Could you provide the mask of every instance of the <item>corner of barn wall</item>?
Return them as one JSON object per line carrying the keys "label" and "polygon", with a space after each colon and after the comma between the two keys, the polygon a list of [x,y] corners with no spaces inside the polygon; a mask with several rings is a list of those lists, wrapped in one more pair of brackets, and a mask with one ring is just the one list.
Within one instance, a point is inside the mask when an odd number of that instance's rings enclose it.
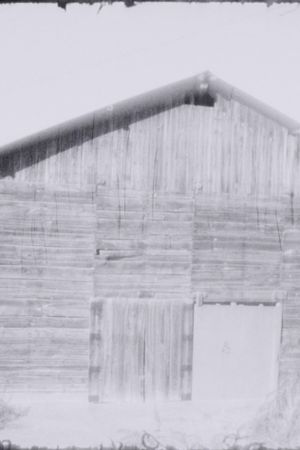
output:
{"label": "corner of barn wall", "polygon": [[50,392],[88,392],[89,303],[93,295],[95,208],[93,189],[89,186],[72,185],[65,175],[68,169],[67,165],[58,173],[59,178],[55,178],[53,171],[47,171],[44,166],[51,165],[51,155],[48,163],[44,160],[32,166],[25,164],[21,168],[19,156],[14,156],[10,164],[19,170],[3,173],[0,182],[0,256],[1,266],[0,271],[1,351],[1,370],[0,374],[1,388],[3,392],[22,392],[27,391]]}

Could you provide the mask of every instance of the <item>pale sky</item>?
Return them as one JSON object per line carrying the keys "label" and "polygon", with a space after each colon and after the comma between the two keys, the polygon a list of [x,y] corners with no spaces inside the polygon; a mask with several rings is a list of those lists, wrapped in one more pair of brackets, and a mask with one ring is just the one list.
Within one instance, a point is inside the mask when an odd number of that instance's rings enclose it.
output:
{"label": "pale sky", "polygon": [[208,70],[228,82],[263,101],[300,122],[300,5],[292,4],[267,6],[263,4],[221,4],[149,3],[127,8],[122,4],[106,5],[99,12],[99,5],[69,5],[66,12],[54,5],[6,5],[0,7],[0,145],[4,144],[63,121],[150,89]]}

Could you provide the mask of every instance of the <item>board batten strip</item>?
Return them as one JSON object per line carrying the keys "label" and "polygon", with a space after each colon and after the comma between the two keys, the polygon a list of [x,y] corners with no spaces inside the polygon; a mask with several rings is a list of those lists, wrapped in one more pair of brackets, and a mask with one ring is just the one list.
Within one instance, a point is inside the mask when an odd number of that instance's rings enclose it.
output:
{"label": "board batten strip", "polygon": [[91,305],[90,332],[90,353],[89,376],[89,402],[99,402],[99,379],[102,375],[103,367],[100,366],[101,361],[100,354],[101,342],[103,339],[103,332],[102,328],[103,318],[103,305],[98,302],[92,302]]}
{"label": "board batten strip", "polygon": [[183,305],[182,314],[182,326],[181,349],[182,356],[181,377],[181,400],[192,400],[192,390],[193,356],[193,334],[194,312],[194,303]]}

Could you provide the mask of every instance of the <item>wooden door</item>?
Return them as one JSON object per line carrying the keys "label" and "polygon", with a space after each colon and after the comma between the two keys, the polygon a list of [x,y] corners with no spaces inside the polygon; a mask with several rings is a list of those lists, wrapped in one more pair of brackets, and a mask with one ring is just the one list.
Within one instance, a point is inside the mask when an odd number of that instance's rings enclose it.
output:
{"label": "wooden door", "polygon": [[93,302],[91,311],[90,360],[90,401],[137,400],[150,400],[155,399],[168,400],[189,399],[191,394],[192,347],[193,305],[180,302],[148,300],[123,300]]}

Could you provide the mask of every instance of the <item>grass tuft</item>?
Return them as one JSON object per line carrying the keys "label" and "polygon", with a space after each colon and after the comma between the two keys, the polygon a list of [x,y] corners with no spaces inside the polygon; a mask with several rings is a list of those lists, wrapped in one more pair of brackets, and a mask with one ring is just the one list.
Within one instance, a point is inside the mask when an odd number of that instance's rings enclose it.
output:
{"label": "grass tuft", "polygon": [[0,430],[5,428],[7,424],[25,415],[27,411],[24,411],[15,407],[15,406],[11,405],[5,401],[0,399]]}
{"label": "grass tuft", "polygon": [[252,438],[274,448],[294,448],[299,447],[300,443],[300,374],[285,374],[280,381],[277,393],[270,397],[268,401],[263,405],[255,419],[250,426]]}

